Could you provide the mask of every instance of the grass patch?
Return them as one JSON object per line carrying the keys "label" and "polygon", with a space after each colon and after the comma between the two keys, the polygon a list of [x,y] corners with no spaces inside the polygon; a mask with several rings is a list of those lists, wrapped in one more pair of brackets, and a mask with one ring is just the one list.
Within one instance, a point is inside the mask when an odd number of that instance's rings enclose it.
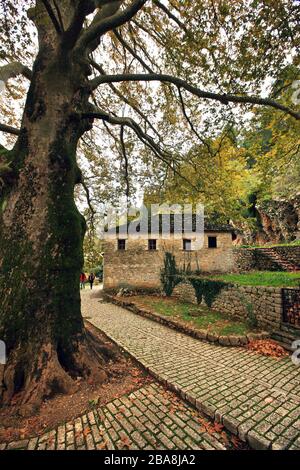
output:
{"label": "grass patch", "polygon": [[199,307],[195,305],[181,302],[179,303],[170,302],[170,299],[166,299],[154,300],[146,298],[143,300],[147,306],[155,308],[156,312],[163,315],[168,316],[180,315],[181,316],[186,316],[188,317],[199,311]]}
{"label": "grass patch", "polygon": [[145,307],[160,315],[169,317],[186,325],[189,325],[195,328],[204,330],[221,335],[244,335],[254,330],[246,321],[239,321],[231,319],[226,315],[219,312],[216,312],[204,306],[187,303],[174,298],[165,298],[154,296],[135,296],[130,298],[130,300],[140,307]]}
{"label": "grass patch", "polygon": [[288,272],[256,271],[258,272],[251,272],[243,274],[224,274],[214,277],[215,279],[220,280],[231,283],[236,284],[248,286],[259,286],[282,287],[299,287],[300,283],[300,273]]}

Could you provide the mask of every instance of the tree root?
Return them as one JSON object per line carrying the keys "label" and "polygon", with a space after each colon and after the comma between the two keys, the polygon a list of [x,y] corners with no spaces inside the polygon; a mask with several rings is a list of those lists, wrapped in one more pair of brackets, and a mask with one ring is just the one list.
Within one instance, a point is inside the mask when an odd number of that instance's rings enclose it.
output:
{"label": "tree root", "polygon": [[84,336],[77,344],[71,354],[64,355],[62,351],[58,353],[57,349],[50,343],[42,345],[39,352],[38,357],[34,356],[29,360],[20,359],[20,354],[14,353],[14,357],[8,358],[8,362],[4,369],[2,381],[2,392],[1,403],[5,405],[13,405],[22,416],[29,416],[35,413],[41,405],[43,401],[50,399],[58,394],[70,394],[74,389],[75,380],[79,377],[88,378],[93,378],[94,383],[102,383],[107,377],[106,373],[103,367],[105,363],[103,356],[95,348],[88,336]]}

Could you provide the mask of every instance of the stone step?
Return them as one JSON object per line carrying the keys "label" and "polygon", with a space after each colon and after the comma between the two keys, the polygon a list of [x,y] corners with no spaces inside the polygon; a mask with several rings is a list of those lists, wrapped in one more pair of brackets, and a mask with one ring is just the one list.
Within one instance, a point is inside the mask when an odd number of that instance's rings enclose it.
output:
{"label": "stone step", "polygon": [[296,334],[300,334],[300,326],[290,325],[292,324],[286,323],[282,323],[280,327],[281,330],[283,331],[290,332],[294,332]]}
{"label": "stone step", "polygon": [[299,330],[291,328],[287,329],[282,329],[281,327],[281,329],[277,331],[284,335],[292,337],[299,336]]}
{"label": "stone step", "polygon": [[277,333],[273,333],[271,336],[271,339],[273,339],[282,345],[283,344],[286,349],[292,350],[292,345],[295,340],[295,338],[287,338]]}
{"label": "stone step", "polygon": [[273,339],[280,343],[282,343],[286,349],[291,350],[292,350],[292,344],[295,340],[300,339],[300,335],[299,333],[289,332],[281,330],[278,330],[272,334],[271,337]]}
{"label": "stone step", "polygon": [[284,340],[279,336],[281,335],[272,335],[272,339],[276,340],[277,343],[282,347],[287,350],[291,352],[293,352],[293,350],[291,346],[291,343],[289,343]]}
{"label": "stone step", "polygon": [[279,330],[271,335],[271,338],[274,339],[284,342],[286,344],[287,344],[291,345],[294,340],[297,339],[293,336],[290,336],[283,333],[283,335]]}
{"label": "stone step", "polygon": [[263,249],[259,249],[270,258],[277,264],[281,267],[288,271],[298,271],[298,267],[288,260],[283,257],[278,253],[271,248],[261,248]]}

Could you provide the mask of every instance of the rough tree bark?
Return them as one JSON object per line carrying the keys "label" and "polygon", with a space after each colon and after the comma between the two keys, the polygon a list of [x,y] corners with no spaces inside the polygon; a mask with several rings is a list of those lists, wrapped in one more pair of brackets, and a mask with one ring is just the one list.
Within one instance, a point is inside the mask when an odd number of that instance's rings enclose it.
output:
{"label": "rough tree bark", "polygon": [[[80,172],[76,162],[76,146],[81,136],[89,127],[91,122],[80,119],[81,112],[87,109],[89,94],[85,84],[89,71],[84,60],[63,41],[41,7],[32,12],[39,34],[39,52],[33,67],[31,83],[26,103],[19,137],[12,151],[5,154],[1,151],[9,170],[6,174],[0,202],[0,338],[6,342],[8,361],[4,370],[2,388],[2,402],[7,403],[14,397],[28,412],[40,404],[42,400],[60,391],[66,392],[72,387],[73,377],[93,375],[94,380],[104,380],[105,374],[99,356],[91,346],[86,336],[80,310],[79,275],[83,265],[82,243],[85,231],[85,220],[77,210],[74,200],[74,186],[80,182]],[[69,9],[72,2],[67,2]]]}

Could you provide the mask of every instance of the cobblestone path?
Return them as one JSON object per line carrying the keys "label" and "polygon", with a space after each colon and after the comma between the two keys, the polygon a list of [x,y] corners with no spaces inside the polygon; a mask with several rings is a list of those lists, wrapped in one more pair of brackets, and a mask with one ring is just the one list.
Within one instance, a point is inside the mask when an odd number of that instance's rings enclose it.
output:
{"label": "cobblestone path", "polygon": [[84,291],[82,297],[82,310],[85,317],[133,356],[151,372],[199,409],[216,420],[223,423],[225,427],[255,448],[290,449],[300,449],[300,368],[294,365],[290,358],[279,360],[258,355],[241,348],[227,348],[203,342],[180,333],[114,305],[100,300],[98,291]]}
{"label": "cobblestone path", "polygon": [[86,413],[80,417],[38,437],[27,440],[17,441],[6,444],[0,444],[0,450],[80,450],[125,449],[136,450],[140,449],[157,450],[187,449],[210,450],[226,450],[229,441],[224,431],[216,432],[209,425],[207,420],[203,419],[200,413],[177,397],[174,393],[167,391],[160,385],[153,383],[127,395],[114,400],[107,405]]}

